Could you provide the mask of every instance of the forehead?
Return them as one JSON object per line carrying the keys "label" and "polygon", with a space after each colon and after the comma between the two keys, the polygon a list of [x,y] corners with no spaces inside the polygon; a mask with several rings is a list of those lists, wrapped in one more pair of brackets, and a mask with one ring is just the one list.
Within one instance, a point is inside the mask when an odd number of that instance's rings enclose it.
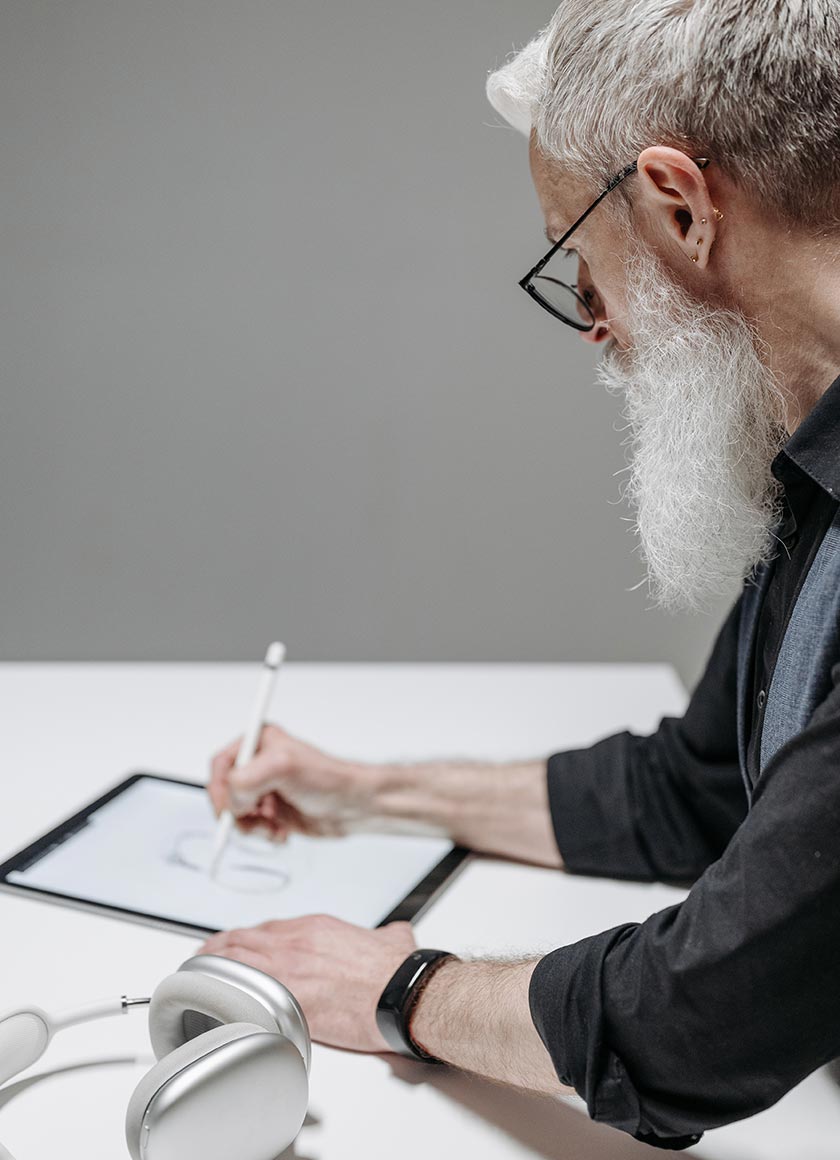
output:
{"label": "forehead", "polygon": [[546,155],[538,146],[533,132],[529,145],[531,174],[548,230],[552,233],[558,235],[565,231],[584,210],[592,198],[592,193],[586,181],[568,172],[561,162]]}

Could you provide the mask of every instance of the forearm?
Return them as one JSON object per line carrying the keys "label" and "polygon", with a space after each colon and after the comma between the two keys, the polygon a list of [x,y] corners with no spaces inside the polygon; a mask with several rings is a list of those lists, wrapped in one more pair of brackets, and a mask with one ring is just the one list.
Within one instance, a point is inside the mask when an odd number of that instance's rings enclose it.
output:
{"label": "forearm", "polygon": [[435,829],[446,833],[459,844],[478,851],[555,867],[562,866],[549,811],[545,761],[500,764],[435,762],[407,765],[386,765],[375,768],[370,808],[375,816],[391,822],[401,821],[410,827]]}
{"label": "forearm", "polygon": [[529,1005],[529,983],[538,959],[516,962],[448,962],[438,969],[422,992],[412,1014],[410,1028],[413,1040],[428,1053],[455,1067],[504,1083],[525,1088],[531,1091],[558,1094],[571,1091],[560,1084],[549,1056],[532,1021]]}

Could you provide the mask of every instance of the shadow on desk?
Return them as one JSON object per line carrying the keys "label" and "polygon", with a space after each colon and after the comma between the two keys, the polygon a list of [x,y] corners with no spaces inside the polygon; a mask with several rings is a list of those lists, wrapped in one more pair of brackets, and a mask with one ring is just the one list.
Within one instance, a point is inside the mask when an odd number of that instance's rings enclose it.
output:
{"label": "shadow on desk", "polygon": [[[44,1071],[9,1084],[0,1089],[0,1112],[18,1096],[31,1087],[66,1074],[106,1067],[131,1066],[146,1064],[150,1067],[155,1063],[152,1058],[136,1056],[125,1056],[89,1060]],[[311,1160],[296,1150],[296,1140],[275,1159],[278,1160]],[[15,1157],[0,1143],[0,1160],[28,1160],[24,1153]],[[307,1113],[303,1127],[318,1124],[316,1118]]]}
{"label": "shadow on desk", "polygon": [[[410,1085],[421,1083],[430,1085],[447,1098],[466,1108],[546,1160],[646,1160],[662,1155],[661,1150],[638,1142],[622,1132],[591,1120],[583,1107],[561,1098],[535,1094],[519,1089],[502,1086],[464,1073],[416,1063],[393,1056],[388,1061],[396,1078]],[[690,1154],[696,1160],[701,1160],[702,1153],[693,1149]]]}

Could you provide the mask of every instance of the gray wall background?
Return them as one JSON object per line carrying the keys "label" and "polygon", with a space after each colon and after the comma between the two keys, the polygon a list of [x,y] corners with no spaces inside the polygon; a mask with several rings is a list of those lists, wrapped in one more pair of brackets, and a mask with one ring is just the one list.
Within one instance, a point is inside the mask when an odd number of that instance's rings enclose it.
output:
{"label": "gray wall background", "polygon": [[546,248],[523,138],[499,124],[482,94],[486,71],[546,22],[554,4],[535,0],[143,0],[0,0],[0,191],[2,415],[0,422],[0,649],[3,659],[254,659],[279,634],[298,660],[674,660],[689,681],[696,675],[720,616],[675,618],[648,610],[645,591],[628,591],[643,573],[618,498],[620,406],[593,383],[594,351],[530,304],[515,282]]}

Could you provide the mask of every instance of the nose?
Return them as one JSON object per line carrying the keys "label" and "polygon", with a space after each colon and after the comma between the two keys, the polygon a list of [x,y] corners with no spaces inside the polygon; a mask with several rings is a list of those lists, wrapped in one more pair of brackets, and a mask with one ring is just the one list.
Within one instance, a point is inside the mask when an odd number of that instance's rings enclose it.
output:
{"label": "nose", "polygon": [[610,333],[608,325],[602,322],[596,322],[596,324],[590,331],[581,331],[580,334],[584,341],[593,344],[599,344],[609,339]]}
{"label": "nose", "polygon": [[581,332],[582,337],[588,342],[595,344],[603,342],[610,337],[609,326],[603,319],[606,313],[603,302],[594,284],[587,263],[579,256],[576,291],[587,302],[589,309],[595,320],[595,326],[590,330]]}

